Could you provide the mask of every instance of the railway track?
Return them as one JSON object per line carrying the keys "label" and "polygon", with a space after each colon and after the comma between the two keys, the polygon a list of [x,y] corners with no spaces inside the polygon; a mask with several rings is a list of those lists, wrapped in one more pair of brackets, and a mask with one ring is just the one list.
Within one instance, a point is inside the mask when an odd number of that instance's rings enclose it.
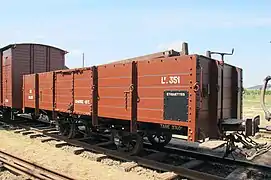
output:
{"label": "railway track", "polygon": [[5,168],[14,173],[27,176],[30,177],[32,177],[36,179],[45,180],[53,180],[51,179],[58,180],[74,180],[74,178],[69,177],[49,169],[43,167],[33,163],[27,161],[3,151],[0,151],[0,165]]}
{"label": "railway track", "polygon": [[[88,151],[96,153],[96,160],[99,161],[104,158],[108,157],[117,159],[123,161],[125,171],[129,171],[137,166],[141,166],[160,171],[160,179],[174,179],[178,178],[187,179],[206,179],[210,180],[215,179],[234,179],[239,177],[249,176],[255,172],[260,172],[262,176],[269,176],[267,172],[271,172],[271,166],[258,164],[248,161],[232,159],[233,158],[223,158],[220,156],[182,149],[168,146],[158,151],[153,148],[150,144],[146,143],[144,145],[144,152],[137,156],[130,156],[116,151],[109,140],[111,138],[105,134],[101,136],[102,135],[93,134],[92,138],[87,138],[69,139],[58,135],[58,131],[54,128],[40,124],[31,124],[22,123],[12,126],[6,125],[6,127],[12,127],[15,133],[20,133],[24,135],[29,135],[29,138],[42,137],[41,142],[52,141],[58,141],[55,145],[57,147],[67,146],[74,146],[74,154],[79,154],[85,151]],[[99,135],[99,141],[94,137]]]}

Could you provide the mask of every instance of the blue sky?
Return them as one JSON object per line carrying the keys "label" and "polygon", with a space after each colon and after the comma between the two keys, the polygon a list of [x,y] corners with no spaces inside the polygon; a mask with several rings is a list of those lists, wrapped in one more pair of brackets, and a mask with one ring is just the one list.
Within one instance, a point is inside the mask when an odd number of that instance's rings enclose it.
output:
{"label": "blue sky", "polygon": [[82,66],[81,52],[85,52],[86,65],[100,64],[112,61],[159,51],[171,48],[179,51],[183,41],[188,42],[190,53],[205,54],[205,50],[222,51],[231,51],[231,48],[235,48],[234,56],[225,57],[227,62],[243,68],[244,72],[244,85],[249,86],[261,83],[266,75],[271,75],[271,43],[271,15],[270,11],[271,1],[234,0],[206,1],[201,0],[195,1],[161,1],[157,0],[141,1],[119,1],[63,0],[54,1],[50,0],[36,2],[28,0],[1,1],[1,17],[0,42],[1,46],[11,43],[20,42],[35,42],[48,44],[61,47],[69,52],[66,63],[69,68]]}

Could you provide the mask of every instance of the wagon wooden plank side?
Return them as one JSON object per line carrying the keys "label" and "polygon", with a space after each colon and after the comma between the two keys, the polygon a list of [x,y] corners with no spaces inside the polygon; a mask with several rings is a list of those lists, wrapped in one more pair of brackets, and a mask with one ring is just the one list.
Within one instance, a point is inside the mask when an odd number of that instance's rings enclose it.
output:
{"label": "wagon wooden plank side", "polygon": [[4,105],[3,104],[3,70],[1,69],[3,69],[2,65],[3,61],[2,60],[3,56],[3,52],[1,50],[0,53],[0,106]]}
{"label": "wagon wooden plank side", "polygon": [[29,108],[36,108],[36,101],[38,100],[36,95],[36,91],[38,91],[37,84],[37,74],[30,74],[32,75],[27,75],[23,76],[23,107],[24,109]]}
{"label": "wagon wooden plank side", "polygon": [[90,68],[82,68],[80,69],[76,69],[73,71],[74,75],[74,113],[77,114],[88,115],[90,116],[92,112],[92,96],[93,80],[92,69]]}
{"label": "wagon wooden plank side", "polygon": [[2,58],[2,76],[3,80],[2,93],[3,98],[2,101],[3,106],[6,106],[11,107],[13,102],[12,99],[12,76],[12,54],[11,49],[10,49],[3,51]]}
{"label": "wagon wooden plank side", "polygon": [[54,106],[53,102],[54,102],[53,96],[54,86],[54,72],[47,72],[45,73],[40,73],[38,74],[39,78],[39,109],[44,110],[54,111],[53,110],[53,106]]}
{"label": "wagon wooden plank side", "polygon": [[178,126],[183,126],[188,127],[189,133],[188,132],[189,140],[194,141],[196,138],[195,130],[196,122],[195,118],[196,114],[196,93],[194,90],[196,84],[197,60],[196,56],[180,56],[178,57],[173,57],[164,59],[162,58],[154,60],[138,62],[138,113],[138,121],[154,123],[160,124],[162,127],[166,128],[172,125],[178,128]]}
{"label": "wagon wooden plank side", "polygon": [[73,81],[73,71],[71,70],[64,70],[62,71],[56,71],[55,74],[54,87],[55,85],[55,111],[68,113],[72,113],[73,111],[74,101],[73,96],[74,98],[73,89],[74,88]]}
{"label": "wagon wooden plank side", "polygon": [[132,88],[132,69],[133,63],[128,63],[126,64],[122,64],[98,66],[98,99],[99,97],[98,106],[98,116],[101,117],[113,118],[125,120],[131,120],[131,108],[132,98],[131,94]]}
{"label": "wagon wooden plank side", "polygon": [[[195,142],[207,138],[219,138],[220,132],[224,133],[227,129],[244,128],[237,124],[242,117],[242,69],[236,67],[205,56],[181,54],[172,56],[164,56],[137,58],[126,61],[84,68],[61,70],[39,74],[39,89],[36,97],[40,100],[35,104],[26,99],[29,95],[29,87],[33,86],[33,79],[28,76],[24,76],[25,90],[25,106],[34,107],[39,110],[40,116],[47,116],[52,119],[58,121],[61,134],[73,139],[77,133],[87,136],[92,131],[99,132],[106,129],[110,129],[115,143],[119,148],[126,147],[133,138],[137,142],[132,153],[138,152],[142,144],[141,138],[145,137],[155,146],[163,147],[171,140],[173,134],[177,134],[187,136],[187,140]],[[85,126],[84,130],[77,132],[76,126]]]}

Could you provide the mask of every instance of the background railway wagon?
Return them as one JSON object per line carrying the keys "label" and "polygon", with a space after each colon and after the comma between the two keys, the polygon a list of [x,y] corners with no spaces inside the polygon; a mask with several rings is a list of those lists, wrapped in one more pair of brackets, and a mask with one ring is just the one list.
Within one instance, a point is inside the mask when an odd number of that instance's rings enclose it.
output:
{"label": "background railway wagon", "polygon": [[91,115],[92,92],[92,68],[80,68],[76,69],[72,69],[64,71],[55,71],[55,79],[54,83],[55,87],[55,111],[85,115]]}
{"label": "background railway wagon", "polygon": [[71,113],[90,116],[92,111],[92,68],[79,68],[77,69],[62,70],[28,75],[24,75],[24,103],[23,107],[25,112],[32,112],[35,108],[37,115],[39,111],[47,111],[47,113],[53,112]]}
{"label": "background railway wagon", "polygon": [[1,79],[2,83],[1,92],[1,104],[5,107],[17,109],[22,109],[22,89],[23,75],[28,74],[50,71],[66,68],[65,63],[65,57],[66,51],[62,50],[58,48],[46,45],[40,44],[23,43],[21,44],[12,44],[2,48],[1,51],[2,56],[1,65],[1,72],[2,77]]}

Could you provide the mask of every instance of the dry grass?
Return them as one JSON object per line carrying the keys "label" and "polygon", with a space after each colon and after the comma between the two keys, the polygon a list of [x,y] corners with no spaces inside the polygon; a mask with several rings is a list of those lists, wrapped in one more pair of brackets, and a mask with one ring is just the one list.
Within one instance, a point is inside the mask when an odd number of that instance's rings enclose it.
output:
{"label": "dry grass", "polygon": [[[261,119],[261,126],[271,125],[271,122],[267,122],[269,121],[265,120],[264,113],[261,106],[260,96],[258,95],[246,95],[244,96],[243,109],[243,116],[244,118],[249,117],[254,117],[258,115],[260,115]],[[270,96],[266,96],[266,100],[265,100],[267,107],[269,107],[271,112],[271,96],[269,95]]]}

